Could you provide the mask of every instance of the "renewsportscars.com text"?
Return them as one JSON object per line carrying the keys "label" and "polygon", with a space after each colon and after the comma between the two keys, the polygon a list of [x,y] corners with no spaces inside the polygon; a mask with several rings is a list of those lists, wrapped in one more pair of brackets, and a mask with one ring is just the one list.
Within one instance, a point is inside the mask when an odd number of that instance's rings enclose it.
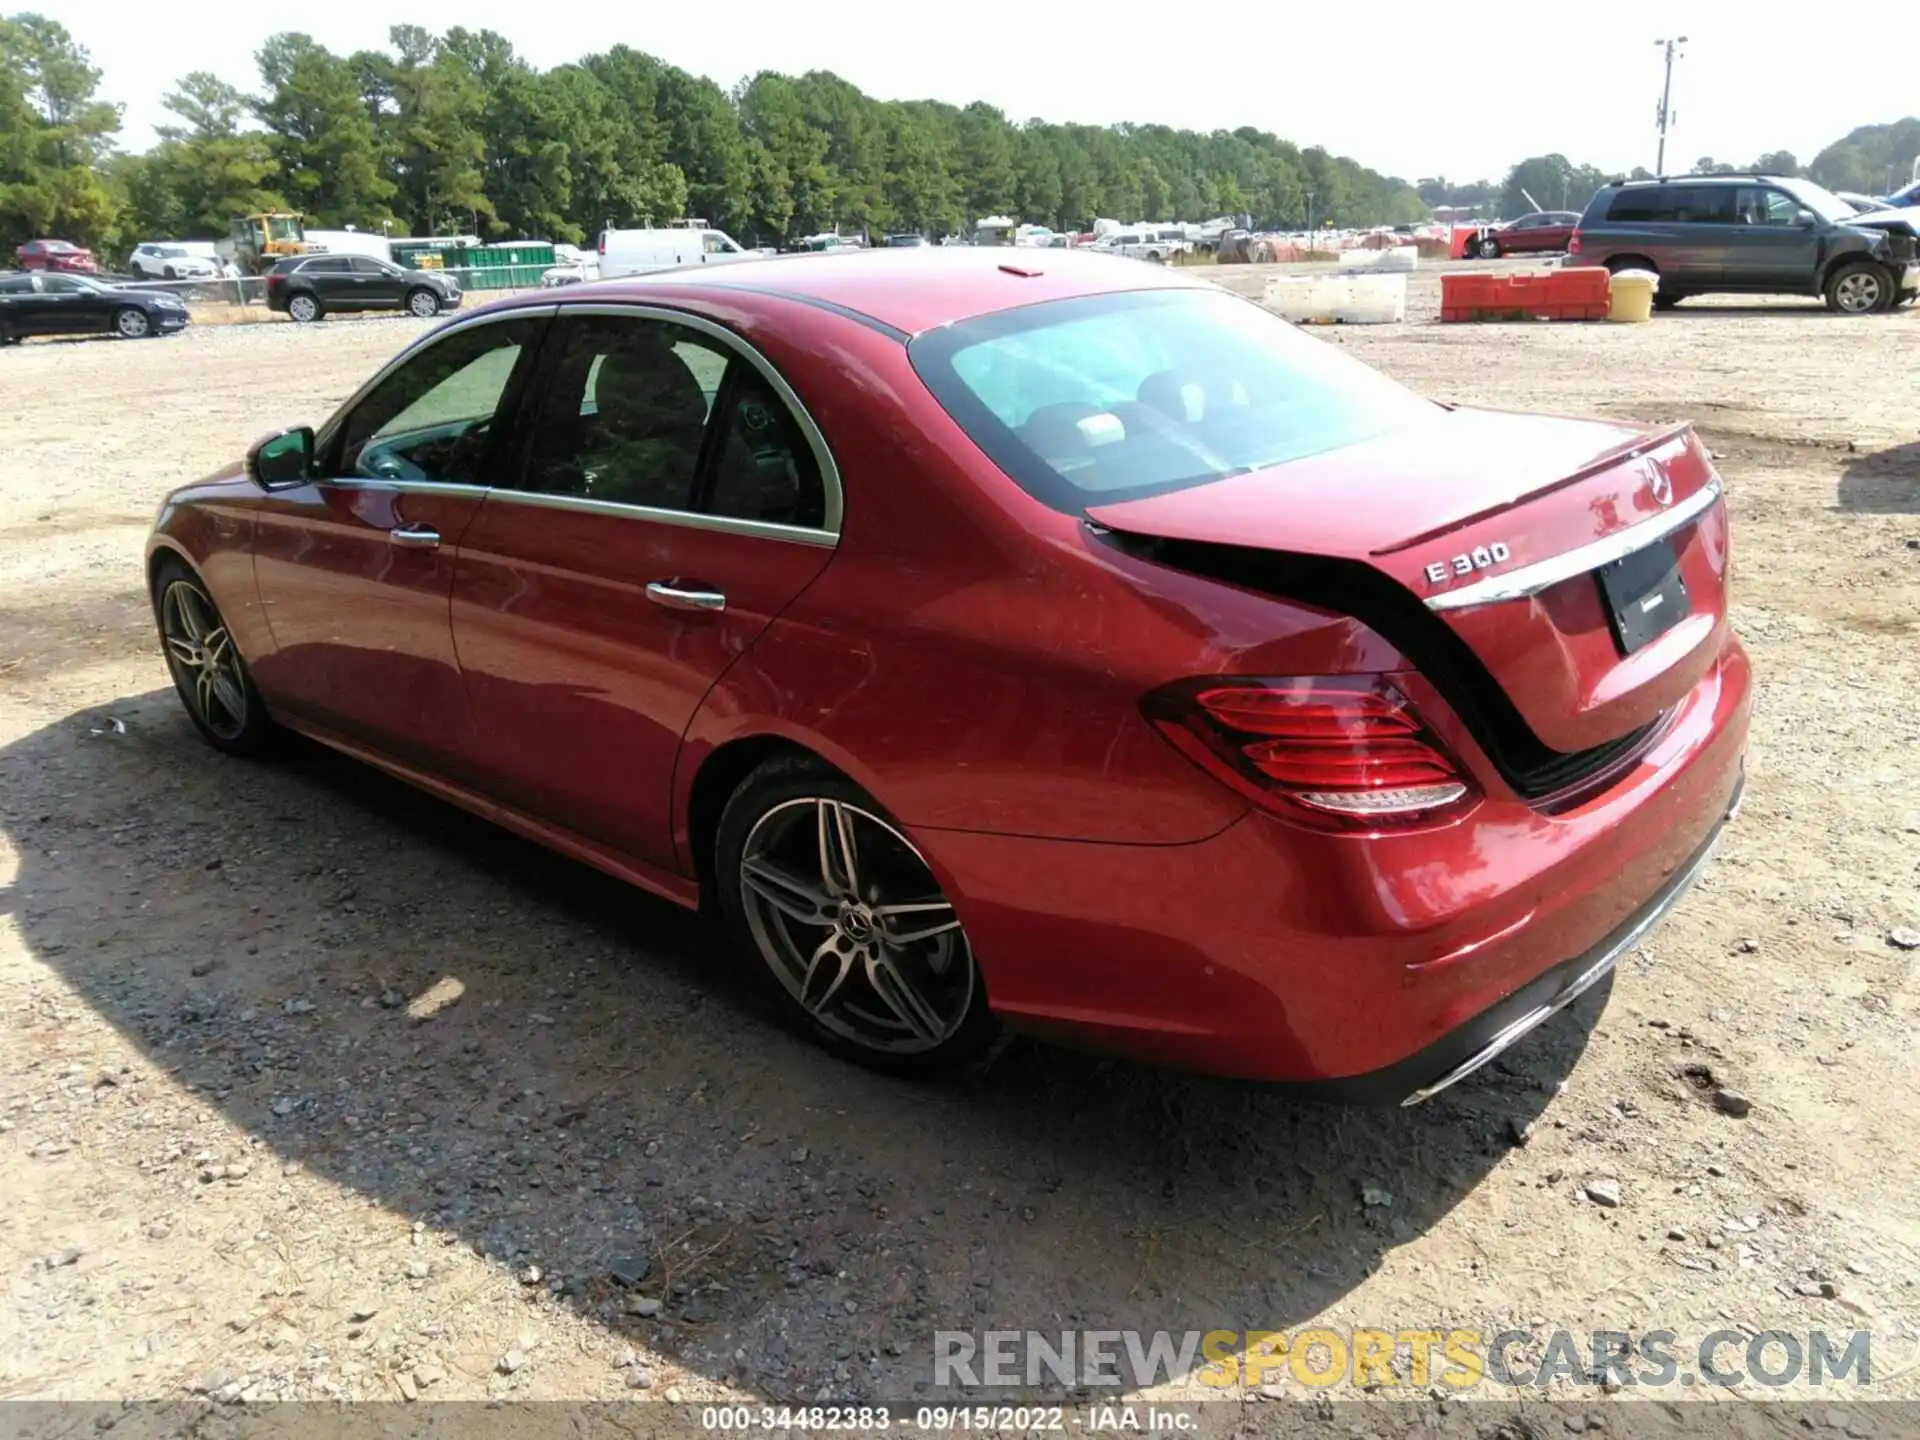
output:
{"label": "renewsportscars.com text", "polygon": [[1581,1332],[1450,1328],[1385,1330],[1312,1327],[1294,1331],[1141,1332],[1120,1330],[935,1332],[933,1385],[1028,1390],[1050,1385],[1141,1388],[1190,1380],[1210,1388],[1265,1385],[1289,1378],[1308,1387],[1544,1387],[1556,1381],[1638,1388],[1827,1385],[1871,1385],[1871,1332],[1714,1330],[1688,1342],[1671,1330]]}

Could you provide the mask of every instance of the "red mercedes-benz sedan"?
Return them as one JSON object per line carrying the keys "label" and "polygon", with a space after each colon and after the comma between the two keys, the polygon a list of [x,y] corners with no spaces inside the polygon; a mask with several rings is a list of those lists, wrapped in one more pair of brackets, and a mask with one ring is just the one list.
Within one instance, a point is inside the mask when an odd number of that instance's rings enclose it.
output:
{"label": "red mercedes-benz sedan", "polygon": [[321,427],[274,434],[229,470],[168,498],[151,537],[148,576],[168,662],[191,719],[218,749],[254,752],[277,725],[309,735],[682,905],[710,904],[788,1017],[844,1056],[903,1072],[955,1063],[1006,1025],[1192,1068],[1412,1104],[1475,1069],[1605,975],[1697,876],[1740,797],[1750,667],[1727,621],[1728,533],[1720,480],[1692,432],[1469,410],[1429,402],[1232,294],[1154,266],[1067,252],[924,249],[760,261],[525,296],[465,315],[405,350]]}

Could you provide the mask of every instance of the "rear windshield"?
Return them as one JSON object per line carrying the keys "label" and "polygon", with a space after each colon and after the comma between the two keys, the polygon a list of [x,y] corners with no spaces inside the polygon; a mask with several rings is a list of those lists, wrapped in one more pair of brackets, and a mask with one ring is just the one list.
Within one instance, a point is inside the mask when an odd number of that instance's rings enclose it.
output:
{"label": "rear windshield", "polygon": [[1431,402],[1242,298],[1209,288],[1091,296],[1024,307],[928,331],[913,341],[908,352],[917,372],[948,413],[998,466],[1033,497],[1064,512],[1162,493],[1343,447],[1441,413]]}

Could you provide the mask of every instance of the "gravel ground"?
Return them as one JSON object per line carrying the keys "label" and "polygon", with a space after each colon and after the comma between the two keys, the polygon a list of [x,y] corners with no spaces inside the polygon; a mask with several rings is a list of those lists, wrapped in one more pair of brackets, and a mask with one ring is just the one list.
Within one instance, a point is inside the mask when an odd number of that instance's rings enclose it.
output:
{"label": "gravel ground", "polygon": [[[714,936],[693,920],[342,760],[304,748],[270,765],[218,760],[195,739],[168,688],[141,588],[140,544],[158,498],[275,425],[319,419],[419,327],[406,319],[204,328],[167,342],[41,342],[0,354],[0,1001],[0,1398],[309,1398],[926,1397],[934,1329],[1421,1327],[1874,1331],[1876,1393],[1918,1394],[1920,1212],[1911,1055],[1920,900],[1920,429],[1913,316],[1841,321],[1809,305],[1690,305],[1649,325],[1438,326],[1434,271],[1414,276],[1413,324],[1318,333],[1434,395],[1521,408],[1698,422],[1726,474],[1736,526],[1737,616],[1760,676],[1748,804],[1715,869],[1617,977],[1481,1077],[1416,1112],[1346,1111],[1020,1043],[964,1083],[910,1087],[849,1070],[764,1023],[727,977]],[[1266,272],[1234,266],[1221,282],[1257,293]]]}

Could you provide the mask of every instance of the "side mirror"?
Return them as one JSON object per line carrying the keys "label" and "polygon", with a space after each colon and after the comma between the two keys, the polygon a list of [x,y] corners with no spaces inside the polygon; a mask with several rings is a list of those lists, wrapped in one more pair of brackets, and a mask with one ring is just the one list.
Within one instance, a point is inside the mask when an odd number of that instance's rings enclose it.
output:
{"label": "side mirror", "polygon": [[1795,224],[1802,228],[1813,228],[1817,223],[1817,218],[1811,210],[1802,208],[1796,211]]}
{"label": "side mirror", "polygon": [[315,434],[311,427],[302,426],[283,430],[261,438],[250,447],[246,459],[248,476],[262,489],[268,491],[301,485],[311,478],[314,456]]}

